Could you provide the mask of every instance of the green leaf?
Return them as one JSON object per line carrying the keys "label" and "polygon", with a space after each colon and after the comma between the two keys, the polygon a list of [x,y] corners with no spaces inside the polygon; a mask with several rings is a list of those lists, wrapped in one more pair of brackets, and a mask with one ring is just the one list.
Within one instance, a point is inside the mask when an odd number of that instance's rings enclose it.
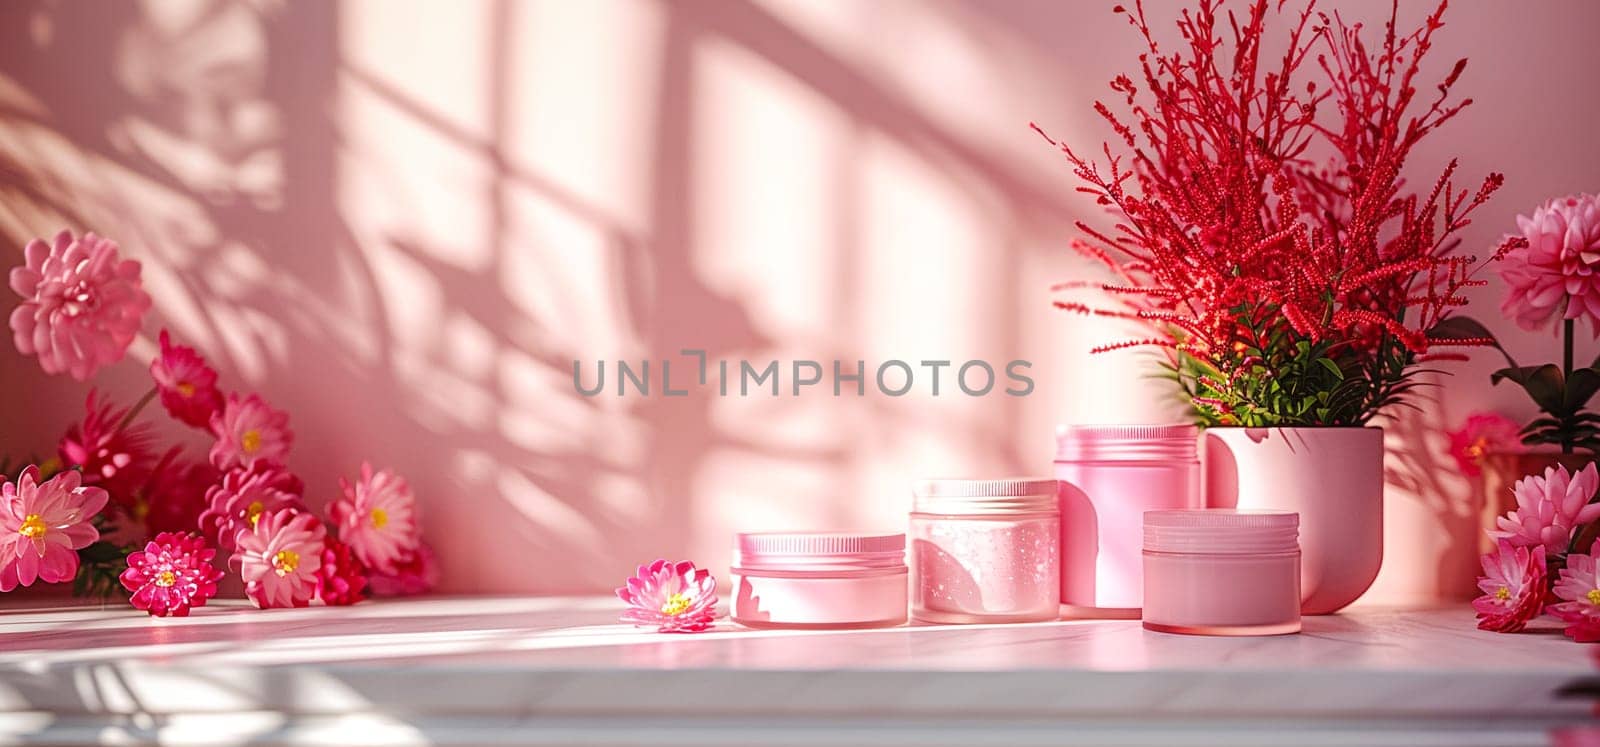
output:
{"label": "green leaf", "polygon": [[1600,369],[1591,367],[1577,369],[1572,372],[1572,376],[1566,383],[1566,389],[1563,401],[1565,412],[1576,413],[1584,408],[1600,388]]}
{"label": "green leaf", "polygon": [[1338,380],[1342,381],[1345,377],[1344,373],[1337,363],[1331,359],[1326,357],[1316,359],[1319,364],[1326,369]]}
{"label": "green leaf", "polygon": [[1491,383],[1497,383],[1502,379],[1510,380],[1522,387],[1542,410],[1554,414],[1564,413],[1565,385],[1560,367],[1554,364],[1545,364],[1540,366],[1513,367],[1501,369],[1491,374]]}

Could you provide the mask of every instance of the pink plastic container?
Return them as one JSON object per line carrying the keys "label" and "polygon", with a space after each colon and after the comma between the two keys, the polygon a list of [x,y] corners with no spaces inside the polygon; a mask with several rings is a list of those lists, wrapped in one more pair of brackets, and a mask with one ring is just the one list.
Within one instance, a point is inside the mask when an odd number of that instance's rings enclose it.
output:
{"label": "pink plastic container", "polygon": [[735,623],[757,628],[840,629],[887,627],[906,623],[908,567],[905,562],[905,534],[899,533],[744,533],[736,535],[732,573],[735,592],[731,617]]}
{"label": "pink plastic container", "polygon": [[1056,477],[1060,480],[1062,564],[1061,599],[1068,617],[1138,618],[1143,594],[1140,548],[1144,512],[1154,510],[1193,509],[1202,507],[1197,428],[1191,425],[1155,425],[1061,426],[1057,433]]}
{"label": "pink plastic container", "polygon": [[1206,509],[1202,510],[1154,511],[1145,514],[1143,550],[1144,581],[1143,626],[1153,631],[1202,635],[1270,635],[1295,633],[1301,630],[1299,518],[1294,512]]}
{"label": "pink plastic container", "polygon": [[922,621],[947,623],[1018,622],[1051,620],[1059,618],[1059,521],[1055,480],[1015,478],[994,480],[924,480],[915,485],[911,520],[913,580],[912,616]]}

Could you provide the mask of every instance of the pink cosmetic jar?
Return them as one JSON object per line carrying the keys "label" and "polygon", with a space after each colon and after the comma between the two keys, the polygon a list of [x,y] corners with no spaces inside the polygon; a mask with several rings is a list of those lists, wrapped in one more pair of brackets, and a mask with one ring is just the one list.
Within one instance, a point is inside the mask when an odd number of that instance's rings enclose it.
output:
{"label": "pink cosmetic jar", "polygon": [[736,535],[732,571],[735,593],[731,616],[734,622],[753,628],[831,629],[888,627],[907,622],[907,571],[904,533],[800,533],[743,533]]}
{"label": "pink cosmetic jar", "polygon": [[1143,626],[1153,631],[1202,635],[1273,635],[1301,631],[1299,519],[1297,512],[1204,509],[1152,511],[1145,514],[1143,550],[1144,579]]}
{"label": "pink cosmetic jar", "polygon": [[914,574],[912,616],[921,621],[947,623],[1022,622],[1053,620],[1059,618],[1059,520],[1056,480],[1019,478],[990,480],[924,480],[914,486],[914,505],[910,520]]}
{"label": "pink cosmetic jar", "polygon": [[1142,562],[1139,553],[1145,511],[1202,508],[1197,428],[1188,424],[1169,425],[1077,425],[1058,428],[1055,473],[1061,485],[1060,498],[1062,556],[1061,599],[1068,617],[1137,618],[1143,595]]}

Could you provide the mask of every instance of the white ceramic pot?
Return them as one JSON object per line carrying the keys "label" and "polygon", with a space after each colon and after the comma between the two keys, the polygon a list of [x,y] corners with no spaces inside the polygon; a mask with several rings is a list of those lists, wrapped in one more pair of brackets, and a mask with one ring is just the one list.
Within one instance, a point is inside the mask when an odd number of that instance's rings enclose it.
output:
{"label": "white ceramic pot", "polygon": [[1330,614],[1353,602],[1372,585],[1383,559],[1383,431],[1379,428],[1211,428],[1206,431],[1204,450],[1205,498],[1207,507],[1285,510],[1299,512],[1302,559],[1302,610],[1304,614]]}

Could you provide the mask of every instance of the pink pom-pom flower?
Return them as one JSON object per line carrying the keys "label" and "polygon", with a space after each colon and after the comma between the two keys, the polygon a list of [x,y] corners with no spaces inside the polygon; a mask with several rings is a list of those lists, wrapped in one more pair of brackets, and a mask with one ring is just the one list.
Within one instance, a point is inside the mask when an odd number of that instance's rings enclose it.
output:
{"label": "pink pom-pom flower", "polygon": [[367,585],[366,570],[347,545],[330,535],[325,538],[321,566],[318,572],[318,580],[314,600],[328,606],[344,606],[354,604],[367,598],[363,592]]}
{"label": "pink pom-pom flower", "polygon": [[440,573],[431,546],[420,542],[416,550],[396,564],[395,571],[389,574],[374,572],[369,576],[369,586],[374,596],[410,596],[424,594],[431,590],[438,584]]}
{"label": "pink pom-pom flower", "polygon": [[217,439],[210,452],[211,463],[218,469],[225,471],[239,465],[250,466],[258,462],[281,466],[286,463],[293,437],[288,425],[288,414],[273,408],[258,395],[252,394],[245,398],[231,393],[227,398],[222,410],[212,417],[210,427]]}
{"label": "pink pom-pom flower", "polygon": [[230,562],[237,566],[246,584],[246,595],[260,608],[307,607],[317,591],[326,535],[325,527],[314,515],[293,509],[285,509],[262,514],[252,528],[240,532],[237,537],[237,549]]}
{"label": "pink pom-pom flower", "polygon": [[5,482],[0,488],[0,563],[0,592],[8,592],[20,586],[31,586],[37,579],[49,584],[73,580],[79,566],[78,550],[95,542],[100,534],[92,523],[93,517],[106,506],[108,496],[104,489],[81,485],[81,476],[75,471],[63,472],[41,483],[37,466],[27,466],[13,482]]}
{"label": "pink pom-pom flower", "polygon": [[80,382],[88,379],[100,368],[120,360],[137,333],[144,313],[151,307],[151,299],[142,289],[138,261],[120,259],[116,244],[89,232],[79,239],[69,231],[61,231],[50,245],[36,239],[25,247],[25,265],[10,270],[10,287],[24,300],[9,316],[15,347],[25,355],[37,355],[42,369],[48,374],[67,373]]}
{"label": "pink pom-pom flower", "polygon": [[387,470],[374,472],[369,464],[363,463],[360,479],[353,484],[341,478],[342,498],[329,505],[328,514],[340,537],[366,566],[378,574],[394,575],[398,563],[413,554],[422,541],[415,497],[404,479]]}
{"label": "pink pom-pom flower", "polygon": [[1515,546],[1505,540],[1499,540],[1496,551],[1483,556],[1482,563],[1485,575],[1479,578],[1478,585],[1483,594],[1472,602],[1480,629],[1496,632],[1517,632],[1542,613],[1547,589],[1547,570],[1543,546]]}
{"label": "pink pom-pom flower", "polygon": [[1600,546],[1599,542],[1588,554],[1569,554],[1552,591],[1562,602],[1550,606],[1547,611],[1568,625],[1565,633],[1579,642],[1586,643],[1600,642],[1600,573],[1595,552]]}
{"label": "pink pom-pom flower", "polygon": [[1531,216],[1518,216],[1517,225],[1528,246],[1508,253],[1500,264],[1500,274],[1509,289],[1501,310],[1524,329],[1536,330],[1557,316],[1567,319],[1587,319],[1600,335],[1600,241],[1600,195],[1582,194],[1552,200],[1536,209]]}
{"label": "pink pom-pom flower", "polygon": [[1450,454],[1464,476],[1476,477],[1482,474],[1483,461],[1489,454],[1497,452],[1515,452],[1521,450],[1520,427],[1516,422],[1498,413],[1487,412],[1470,415],[1459,430],[1448,432]]}
{"label": "pink pom-pom flower", "polygon": [[168,331],[163,329],[159,335],[160,353],[150,366],[150,373],[158,389],[161,403],[173,418],[196,428],[208,428],[212,418],[223,408],[223,396],[216,384],[218,375],[193,348],[172,344]]}
{"label": "pink pom-pom flower", "polygon": [[638,567],[636,574],[615,592],[628,606],[620,619],[639,627],[653,627],[660,632],[699,632],[709,629],[715,623],[716,581],[707,570],[697,569],[691,561],[669,563],[664,560],[657,560],[650,564]]}
{"label": "pink pom-pom flower", "polygon": [[155,536],[142,550],[131,553],[127,559],[127,568],[120,576],[121,583],[130,593],[130,601],[133,606],[154,616],[187,616],[191,608],[202,606],[217,593],[217,583],[224,574],[212,565],[216,552],[199,535],[164,532]]}
{"label": "pink pom-pom flower", "polygon": [[301,497],[304,487],[298,478],[279,467],[258,463],[249,467],[236,467],[225,474],[220,482],[211,486],[206,492],[207,508],[199,515],[199,524],[204,534],[224,550],[234,550],[238,533],[253,529],[263,514],[288,509],[304,509]]}
{"label": "pink pom-pom flower", "polygon": [[1576,528],[1600,518],[1600,503],[1590,504],[1600,486],[1600,473],[1593,462],[1574,475],[1561,465],[1548,468],[1543,475],[1530,475],[1516,482],[1513,489],[1518,508],[1505,516],[1497,519],[1497,529],[1489,531],[1490,537],[1506,540],[1517,546],[1542,546],[1548,555],[1564,554]]}

